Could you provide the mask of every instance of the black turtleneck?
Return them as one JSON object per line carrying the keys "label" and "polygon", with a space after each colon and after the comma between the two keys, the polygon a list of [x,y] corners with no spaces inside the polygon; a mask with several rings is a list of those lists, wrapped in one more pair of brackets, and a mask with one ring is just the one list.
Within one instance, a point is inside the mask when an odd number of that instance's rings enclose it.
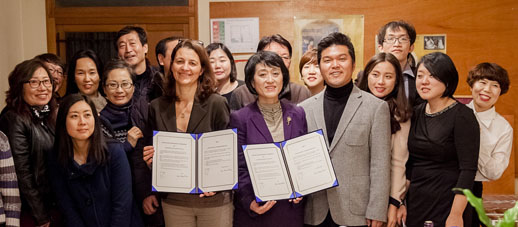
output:
{"label": "black turtleneck", "polygon": [[337,127],[339,123],[344,110],[353,87],[353,83],[349,81],[349,83],[343,86],[338,88],[334,88],[328,85],[324,94],[324,118],[326,126],[329,145],[332,143]]}

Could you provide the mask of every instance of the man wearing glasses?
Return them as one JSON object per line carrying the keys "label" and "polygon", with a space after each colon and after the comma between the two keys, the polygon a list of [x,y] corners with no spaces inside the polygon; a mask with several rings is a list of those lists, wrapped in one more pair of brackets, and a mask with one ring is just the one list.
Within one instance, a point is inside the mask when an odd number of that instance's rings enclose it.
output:
{"label": "man wearing glasses", "polygon": [[410,55],[414,48],[414,43],[416,39],[416,32],[414,27],[410,24],[404,21],[392,21],[382,26],[377,36],[378,44],[378,49],[380,52],[391,53],[399,60],[403,74],[405,86],[405,92],[411,106],[414,106],[423,102],[417,93],[415,83],[415,76],[413,72],[415,67],[415,59]]}
{"label": "man wearing glasses", "polygon": [[60,98],[61,98],[59,94],[58,93],[60,89],[63,84],[64,78],[64,64],[58,56],[54,54],[50,53],[46,53],[37,56],[34,58],[43,62],[46,67],[50,73],[52,75],[50,75],[54,82],[54,94],[59,102]]}

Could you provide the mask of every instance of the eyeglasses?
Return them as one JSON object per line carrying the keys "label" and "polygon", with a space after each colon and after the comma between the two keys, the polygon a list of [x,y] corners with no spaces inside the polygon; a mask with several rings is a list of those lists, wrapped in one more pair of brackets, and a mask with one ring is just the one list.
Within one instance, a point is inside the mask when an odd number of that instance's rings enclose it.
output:
{"label": "eyeglasses", "polygon": [[[198,44],[202,46],[203,48],[204,46],[204,45],[203,41],[197,40],[192,40],[193,42]],[[179,38],[177,46],[178,45],[180,44],[184,41],[189,39],[180,39]]]}
{"label": "eyeglasses", "polygon": [[120,87],[124,89],[128,89],[132,87],[133,85],[132,83],[128,82],[123,82],[119,84],[120,83],[113,82],[109,82],[111,83],[106,84],[106,87],[111,90],[115,90],[119,88]]}
{"label": "eyeglasses", "polygon": [[49,88],[47,87],[52,87],[52,83],[50,79],[46,79],[44,80],[30,80],[25,82],[25,83],[29,83],[29,86],[32,88],[36,88],[40,87],[41,83],[42,84],[46,87]]}
{"label": "eyeglasses", "polygon": [[389,37],[385,39],[384,38],[384,42],[388,43],[389,44],[395,44],[396,40],[397,41],[401,44],[404,44],[409,43],[410,39],[408,37],[404,36],[400,37]]}
{"label": "eyeglasses", "polygon": [[50,68],[49,66],[48,71],[52,74],[56,73],[60,76],[63,76],[63,71],[58,69]]}

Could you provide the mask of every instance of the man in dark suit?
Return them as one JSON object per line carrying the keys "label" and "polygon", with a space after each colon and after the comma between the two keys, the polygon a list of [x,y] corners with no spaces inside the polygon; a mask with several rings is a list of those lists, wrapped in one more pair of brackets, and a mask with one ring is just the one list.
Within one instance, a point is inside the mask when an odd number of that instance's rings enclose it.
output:
{"label": "man in dark suit", "polygon": [[416,30],[412,25],[404,21],[391,21],[380,28],[377,38],[378,42],[378,49],[380,52],[391,53],[399,60],[403,73],[406,97],[407,97],[412,107],[423,102],[417,93],[416,89],[414,72],[415,70],[415,61],[411,54],[414,48],[414,43],[416,39]]}
{"label": "man in dark suit", "polygon": [[[289,42],[280,35],[276,33],[275,35],[264,37],[261,39],[258,45],[257,51],[271,51],[276,53],[282,58],[285,65],[288,69],[290,68],[292,53],[292,48]],[[281,100],[286,100],[291,103],[297,104],[301,102],[311,96],[310,92],[305,86],[290,82],[284,91],[279,96]],[[234,90],[231,97],[230,102],[230,106],[231,110],[237,110],[255,101],[257,97],[250,92],[246,86],[242,85]]]}
{"label": "man in dark suit", "polygon": [[351,80],[355,62],[354,48],[349,37],[341,33],[332,33],[319,42],[317,56],[321,73],[327,85],[325,91],[309,98],[300,104],[306,113],[308,131],[323,129],[325,139],[328,145],[331,158],[340,186],[306,196],[305,223],[311,225],[336,227],[340,225],[351,226],[379,226],[386,221],[390,186],[390,157],[391,141],[389,107],[387,103],[371,94],[361,90],[353,84]]}

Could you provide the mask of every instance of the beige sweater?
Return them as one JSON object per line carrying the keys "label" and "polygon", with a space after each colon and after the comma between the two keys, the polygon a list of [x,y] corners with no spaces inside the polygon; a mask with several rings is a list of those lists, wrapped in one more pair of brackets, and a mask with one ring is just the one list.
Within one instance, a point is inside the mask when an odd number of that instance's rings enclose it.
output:
{"label": "beige sweater", "polygon": [[391,147],[392,151],[391,168],[391,185],[390,196],[398,201],[402,201],[406,193],[406,174],[405,176],[406,167],[405,166],[409,156],[408,148],[407,144],[410,127],[410,120],[405,121],[407,122],[400,123],[401,129],[392,135],[392,143]]}

